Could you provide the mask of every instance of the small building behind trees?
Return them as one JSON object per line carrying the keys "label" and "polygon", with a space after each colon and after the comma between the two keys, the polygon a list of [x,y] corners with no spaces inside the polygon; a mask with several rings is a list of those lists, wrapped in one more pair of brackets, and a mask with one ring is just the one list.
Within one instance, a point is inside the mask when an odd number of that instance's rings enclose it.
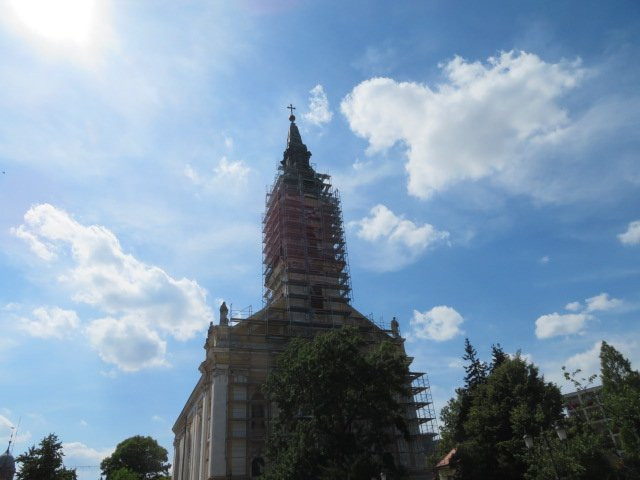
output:
{"label": "small building behind trees", "polygon": [[456,470],[454,462],[454,458],[456,453],[456,448],[452,448],[436,465],[435,469],[436,471],[436,480],[454,480],[456,475]]}
{"label": "small building behind trees", "polygon": [[568,417],[578,422],[584,422],[599,435],[607,436],[613,444],[618,451],[620,446],[619,433],[615,433],[611,427],[612,423],[610,418],[605,409],[602,398],[602,385],[596,385],[564,394],[563,399],[567,412]]}

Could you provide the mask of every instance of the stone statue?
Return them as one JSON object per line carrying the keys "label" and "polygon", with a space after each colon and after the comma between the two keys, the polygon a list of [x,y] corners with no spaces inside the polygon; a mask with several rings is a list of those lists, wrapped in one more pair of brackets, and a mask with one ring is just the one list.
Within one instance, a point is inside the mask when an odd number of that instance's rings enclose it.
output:
{"label": "stone statue", "polygon": [[220,325],[228,325],[229,323],[228,314],[229,310],[224,301],[220,307]]}
{"label": "stone statue", "polygon": [[399,323],[396,318],[394,316],[391,322],[391,330],[394,337],[399,337]]}

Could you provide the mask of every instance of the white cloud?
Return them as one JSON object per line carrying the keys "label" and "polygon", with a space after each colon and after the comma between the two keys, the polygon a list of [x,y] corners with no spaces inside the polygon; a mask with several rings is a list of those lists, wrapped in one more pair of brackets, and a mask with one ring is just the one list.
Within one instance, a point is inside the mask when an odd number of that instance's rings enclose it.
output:
{"label": "white cloud", "polygon": [[575,334],[583,332],[586,322],[594,318],[590,315],[585,313],[558,314],[560,313],[553,313],[540,316],[535,322],[536,326],[535,333],[537,338],[542,339],[550,338],[555,336]]}
{"label": "white cloud", "polygon": [[62,338],[69,335],[80,326],[80,321],[75,311],[71,310],[64,310],[58,307],[52,307],[48,308],[40,307],[33,310],[33,315],[34,319],[20,318],[20,327],[31,335],[36,337],[45,338],[53,337],[58,338]]}
{"label": "white cloud", "polygon": [[582,309],[582,304],[578,301],[573,301],[575,302],[571,302],[565,305],[565,309],[569,311],[576,312]]}
{"label": "white cloud", "polygon": [[54,263],[51,257],[52,266],[59,269],[58,281],[69,289],[74,301],[84,303],[106,313],[108,317],[92,322],[87,331],[93,345],[104,360],[129,371],[146,366],[162,364],[166,346],[160,335],[170,335],[179,340],[186,340],[205,327],[212,318],[212,312],[206,302],[206,291],[194,281],[185,278],[175,279],[158,267],[141,262],[131,255],[124,253],[118,240],[112,232],[104,227],[95,225],[85,226],[76,221],[65,212],[49,204],[42,204],[31,208],[24,216],[24,224],[17,228],[27,232],[40,242],[49,242],[59,253],[59,261]]}
{"label": "white cloud", "polygon": [[20,225],[19,227],[10,229],[11,233],[15,236],[27,242],[32,252],[42,259],[48,261],[54,260],[57,256],[54,250],[54,246],[50,243],[41,241],[38,237],[27,230],[24,225]]}
{"label": "white cloud", "polygon": [[587,378],[593,374],[598,374],[600,370],[600,361],[599,357],[601,345],[600,340],[594,344],[592,348],[584,352],[579,353],[572,356],[566,360],[565,365],[568,371],[572,372],[578,369],[581,369],[581,377]]}
{"label": "white cloud", "polygon": [[541,264],[545,265],[549,263],[550,261],[550,257],[547,255],[540,257],[538,261]]}
{"label": "white cloud", "polygon": [[623,301],[619,299],[614,298],[610,298],[607,293],[603,293],[589,298],[585,300],[587,312],[602,311],[607,311],[614,310],[619,308],[623,305]]}
{"label": "white cloud", "polygon": [[624,245],[636,245],[640,244],[640,220],[629,222],[628,226],[627,231],[618,235],[619,241]]}
{"label": "white cloud", "polygon": [[4,436],[10,436],[14,429],[15,429],[15,425],[8,418],[3,415],[0,414],[0,433]]}
{"label": "white cloud", "polygon": [[184,171],[185,176],[195,184],[210,190],[218,190],[230,193],[241,186],[245,185],[251,170],[243,161],[229,161],[226,156],[222,156],[210,175],[205,175],[198,172],[190,165],[186,165]]}
{"label": "white cloud", "polygon": [[12,302],[10,302],[6,304],[0,309],[3,311],[14,311],[20,309],[21,305],[18,303]]}
{"label": "white cloud", "polygon": [[350,226],[356,226],[356,236],[370,242],[376,243],[379,248],[377,252],[379,257],[375,267],[381,270],[394,270],[415,261],[427,248],[448,238],[450,233],[443,231],[439,231],[430,224],[426,223],[420,226],[411,221],[398,216],[384,205],[379,204],[370,209],[370,215],[358,221],[351,222]]}
{"label": "white cloud", "polygon": [[[564,364],[569,372],[581,369],[581,377],[587,378],[591,375],[600,373],[600,357],[601,341],[597,341],[590,349],[572,356],[568,358]],[[638,354],[640,349],[637,341],[613,340],[605,340],[626,357],[631,363],[633,368],[637,368],[640,358]]]}
{"label": "white cloud", "polygon": [[80,442],[67,442],[62,444],[66,464],[71,465],[78,464],[82,465],[91,464],[98,464],[106,457],[110,455],[114,452],[115,448],[109,448],[98,450],[90,447]]}
{"label": "white cloud", "polygon": [[569,302],[565,306],[565,310],[576,313],[563,314],[555,313],[540,316],[536,321],[536,338],[543,339],[556,336],[583,333],[586,323],[595,318],[591,313],[599,311],[604,312],[618,309],[625,304],[621,299],[612,298],[606,293],[602,293],[586,299],[584,305],[578,301]]}
{"label": "white cloud", "polygon": [[533,355],[529,353],[526,353],[518,352],[515,354],[510,354],[508,355],[512,358],[516,358],[516,355],[523,360],[528,363],[533,364]]}
{"label": "white cloud", "polygon": [[322,85],[318,84],[314,88],[310,90],[309,107],[309,112],[303,114],[303,118],[310,123],[319,126],[327,123],[331,121],[333,114],[330,110],[327,96]]}
{"label": "white cloud", "polygon": [[444,305],[434,307],[430,310],[425,312],[421,312],[414,310],[412,319],[410,320],[410,324],[413,328],[413,334],[418,338],[439,341],[446,341],[462,333],[460,326],[464,320],[462,316],[454,309]]}
{"label": "white cloud", "polygon": [[557,103],[561,95],[575,87],[583,75],[578,62],[546,63],[534,54],[511,51],[489,58],[487,64],[466,61],[458,56],[442,66],[446,82],[433,88],[423,84],[408,82],[397,82],[388,78],[373,78],[360,83],[342,100],[341,109],[354,133],[369,140],[369,153],[384,151],[400,141],[407,147],[409,181],[408,188],[410,194],[425,199],[457,182],[478,179],[506,171],[518,165],[534,147],[553,141],[570,123],[567,114]]}
{"label": "white cloud", "polygon": [[576,312],[581,311],[585,312],[608,311],[619,309],[624,305],[623,299],[611,298],[608,293],[603,292],[595,296],[585,299],[585,305],[578,301],[571,302],[565,305],[565,309],[569,311]]}
{"label": "white cloud", "polygon": [[98,351],[100,356],[105,362],[114,364],[125,371],[136,371],[142,368],[167,365],[165,358],[166,348],[166,343],[157,333],[142,322],[138,322],[135,318],[127,317],[120,319],[116,319],[108,317],[91,322],[87,328],[87,333],[92,346]]}

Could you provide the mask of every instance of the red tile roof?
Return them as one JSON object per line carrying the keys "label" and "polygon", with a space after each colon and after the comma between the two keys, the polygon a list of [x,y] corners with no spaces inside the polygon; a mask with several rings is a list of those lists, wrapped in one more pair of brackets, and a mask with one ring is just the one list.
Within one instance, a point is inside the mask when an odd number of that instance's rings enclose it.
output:
{"label": "red tile roof", "polygon": [[448,466],[456,452],[456,448],[453,448],[452,450],[448,452],[446,456],[440,460],[436,466],[436,468],[441,467]]}

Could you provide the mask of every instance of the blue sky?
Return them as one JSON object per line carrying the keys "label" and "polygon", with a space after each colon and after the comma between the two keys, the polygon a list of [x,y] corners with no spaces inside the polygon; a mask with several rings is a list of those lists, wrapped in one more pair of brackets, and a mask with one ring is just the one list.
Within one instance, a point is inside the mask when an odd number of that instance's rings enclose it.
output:
{"label": "blue sky", "polygon": [[[286,144],[288,103],[295,104],[300,130],[318,170],[331,174],[342,198],[356,308],[386,322],[397,316],[416,370],[428,371],[438,411],[462,382],[461,355],[466,335],[486,359],[492,342],[532,359],[549,380],[561,381],[561,366],[596,370],[598,343],[605,338],[640,365],[640,160],[640,8],[636,2],[358,2],[276,0],[232,2],[79,0],[0,2],[0,371],[0,441],[20,421],[16,454],[53,431],[63,438],[67,465],[94,466],[122,439],[135,434],[152,435],[171,451],[171,426],[197,380],[206,328],[223,298],[236,309],[261,307],[261,218],[265,195]],[[98,478],[98,469],[82,468],[81,479]]]}

